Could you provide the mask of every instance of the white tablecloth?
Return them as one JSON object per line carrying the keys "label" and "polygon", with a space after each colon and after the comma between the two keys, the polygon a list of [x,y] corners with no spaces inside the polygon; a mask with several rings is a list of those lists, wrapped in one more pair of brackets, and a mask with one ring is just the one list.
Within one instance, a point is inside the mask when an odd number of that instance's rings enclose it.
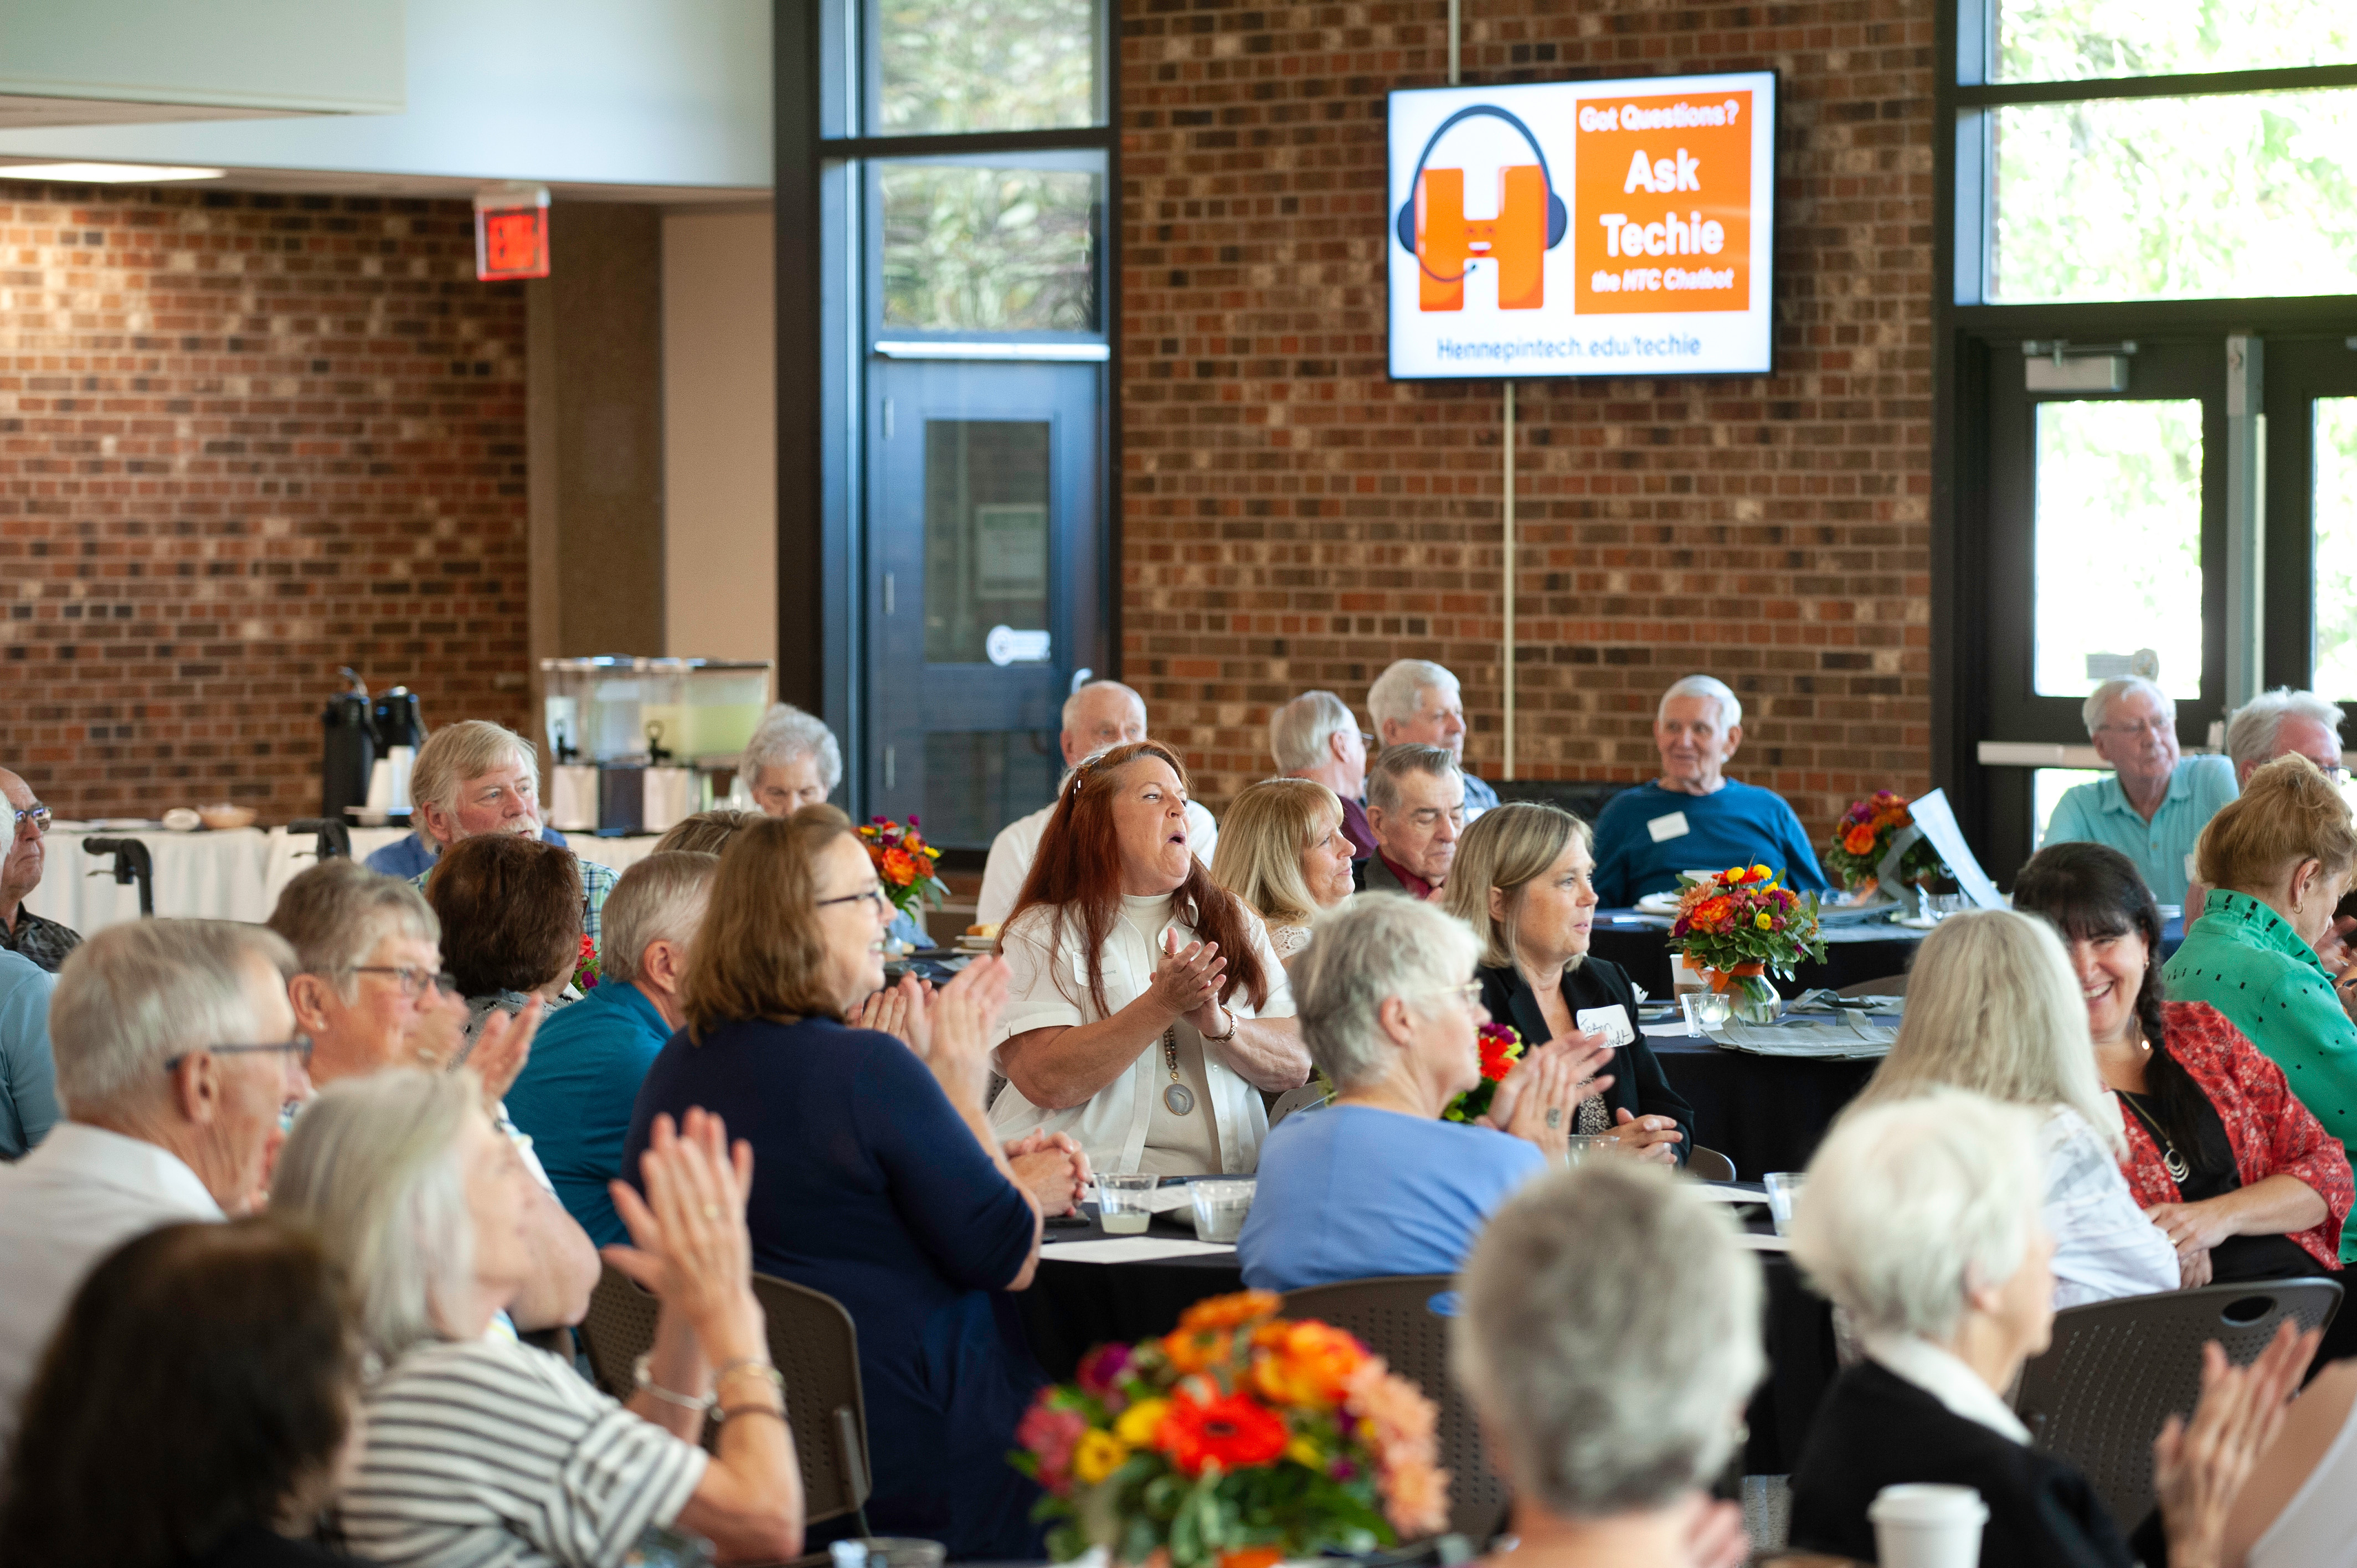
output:
{"label": "white tablecloth", "polygon": [[[135,837],[147,844],[154,865],[154,907],[158,917],[203,917],[258,922],[267,918],[285,884],[313,862],[316,840],[308,834],[291,838],[284,828],[181,833],[161,829],[115,832],[59,827],[48,833],[44,879],[26,900],[30,909],[88,936],[99,929],[138,917],[137,886],[113,882],[111,855],[88,855],[81,847],[85,837]],[[653,851],[659,837],[603,838],[572,833],[568,844],[578,855],[608,865],[619,873]],[[407,829],[362,829],[351,831],[352,855],[360,860],[404,836]]]}

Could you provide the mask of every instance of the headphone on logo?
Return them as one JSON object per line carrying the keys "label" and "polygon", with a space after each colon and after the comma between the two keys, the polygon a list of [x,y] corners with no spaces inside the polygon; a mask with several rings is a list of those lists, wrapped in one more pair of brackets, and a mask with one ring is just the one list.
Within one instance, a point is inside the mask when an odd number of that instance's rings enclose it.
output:
{"label": "headphone on logo", "polygon": [[1567,208],[1555,193],[1552,177],[1543,150],[1530,129],[1517,116],[1500,107],[1477,104],[1459,110],[1444,121],[1429,138],[1418,158],[1409,182],[1407,199],[1398,211],[1394,227],[1403,249],[1415,254],[1415,194],[1427,160],[1438,141],[1458,123],[1476,116],[1490,116],[1505,122],[1527,142],[1536,156],[1547,194],[1547,250],[1558,246],[1568,228]]}

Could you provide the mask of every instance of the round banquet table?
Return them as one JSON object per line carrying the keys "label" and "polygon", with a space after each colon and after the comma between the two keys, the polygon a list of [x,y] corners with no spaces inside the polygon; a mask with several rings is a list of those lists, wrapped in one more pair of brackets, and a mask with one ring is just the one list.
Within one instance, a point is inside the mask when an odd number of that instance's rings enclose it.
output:
{"label": "round banquet table", "polygon": [[[1059,1245],[1106,1239],[1092,1204],[1084,1207],[1088,1227],[1050,1227],[1033,1284],[1015,1298],[1029,1345],[1050,1379],[1071,1380],[1083,1353],[1099,1343],[1135,1341],[1172,1331],[1184,1309],[1197,1301],[1244,1288],[1233,1249],[1188,1257],[1110,1263],[1057,1260]],[[1837,1371],[1830,1305],[1808,1289],[1786,1252],[1770,1250],[1758,1252],[1767,1286],[1763,1338],[1770,1371],[1747,1408],[1746,1475],[1788,1475],[1800,1455],[1818,1403]],[[1158,1215],[1146,1237],[1154,1239],[1193,1239],[1190,1219]],[[1763,1203],[1739,1209],[1750,1233],[1773,1237]]]}
{"label": "round banquet table", "polygon": [[[1925,933],[1883,921],[1824,927],[1827,956],[1823,963],[1801,963],[1792,981],[1777,978],[1777,987],[1789,996],[1812,988],[1839,989],[1904,974]],[[1589,950],[1592,955],[1613,962],[1627,972],[1632,982],[1656,999],[1671,996],[1673,982],[1667,921],[1626,909],[1598,909],[1595,916]]]}
{"label": "round banquet table", "polygon": [[1722,1047],[1708,1038],[1688,1037],[1680,1025],[1674,1034],[1647,1029],[1647,1039],[1669,1083],[1693,1107],[1695,1144],[1728,1155],[1741,1179],[1757,1183],[1768,1173],[1803,1170],[1833,1119],[1870,1079],[1879,1060],[1814,1060],[1765,1056]]}
{"label": "round banquet table", "polygon": [[[167,918],[208,918],[258,922],[267,919],[286,883],[314,861],[316,840],[310,835],[290,836],[284,827],[181,832],[153,826],[117,833],[83,825],[59,825],[48,832],[43,879],[25,901],[34,912],[64,924],[85,936],[108,926],[138,918],[137,887],[112,880],[113,856],[86,854],[81,841],[90,837],[136,838],[147,845],[154,868],[153,887],[156,915]],[[567,843],[580,857],[603,863],[619,873],[653,851],[658,835],[608,838],[576,832]],[[360,860],[406,835],[408,829],[387,828],[351,829],[351,854]]]}

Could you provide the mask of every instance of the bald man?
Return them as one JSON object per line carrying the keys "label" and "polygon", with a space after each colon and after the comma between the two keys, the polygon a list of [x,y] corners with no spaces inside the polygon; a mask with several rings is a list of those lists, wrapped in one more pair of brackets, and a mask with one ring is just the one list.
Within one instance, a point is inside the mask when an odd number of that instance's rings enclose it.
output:
{"label": "bald man", "polygon": [[[15,831],[0,858],[0,948],[16,953],[53,974],[82,939],[70,928],[32,913],[23,903],[42,881],[46,858],[45,838],[50,821],[49,809],[38,801],[24,780],[15,773],[0,768],[0,794],[14,810]],[[0,828],[5,828],[11,817],[0,812]]]}
{"label": "bald man", "polygon": [[[1141,696],[1124,683],[1100,680],[1082,686],[1065,700],[1060,743],[1067,776],[1083,761],[1110,747],[1147,739],[1146,710]],[[975,922],[996,927],[1012,913],[1056,801],[1009,824],[996,835],[989,853],[975,916]],[[1218,827],[1210,811],[1190,799],[1186,808],[1189,843],[1197,858],[1209,867],[1215,845]]]}

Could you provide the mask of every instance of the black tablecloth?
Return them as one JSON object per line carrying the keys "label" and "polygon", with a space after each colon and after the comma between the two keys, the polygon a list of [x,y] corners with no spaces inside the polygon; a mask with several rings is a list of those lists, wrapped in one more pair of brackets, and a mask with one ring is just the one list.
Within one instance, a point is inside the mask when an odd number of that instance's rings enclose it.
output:
{"label": "black tablecloth", "polygon": [[[1069,1380],[1088,1348],[1105,1342],[1133,1342],[1175,1329],[1179,1315],[1197,1300],[1242,1289],[1241,1270],[1232,1252],[1132,1263],[1058,1262],[1052,1241],[1046,1246],[1032,1287],[1017,1297],[1031,1348],[1051,1379]],[[1770,1372],[1748,1407],[1745,1474],[1787,1475],[1796,1461],[1818,1403],[1837,1370],[1829,1305],[1807,1289],[1786,1254],[1761,1252],[1767,1299],[1763,1336]],[[1092,1225],[1049,1231],[1067,1240],[1103,1239],[1091,1205]],[[1191,1225],[1158,1216],[1151,1235],[1192,1236]],[[1754,1231],[1770,1230],[1764,1206],[1742,1210]]]}
{"label": "black tablecloth", "polygon": [[1861,1090],[1878,1064],[1878,1060],[1828,1061],[1760,1056],[1723,1047],[1706,1038],[1652,1034],[1648,1040],[1669,1083],[1695,1110],[1695,1144],[1728,1155],[1742,1180],[1757,1182],[1770,1171],[1803,1171],[1835,1115]]}

